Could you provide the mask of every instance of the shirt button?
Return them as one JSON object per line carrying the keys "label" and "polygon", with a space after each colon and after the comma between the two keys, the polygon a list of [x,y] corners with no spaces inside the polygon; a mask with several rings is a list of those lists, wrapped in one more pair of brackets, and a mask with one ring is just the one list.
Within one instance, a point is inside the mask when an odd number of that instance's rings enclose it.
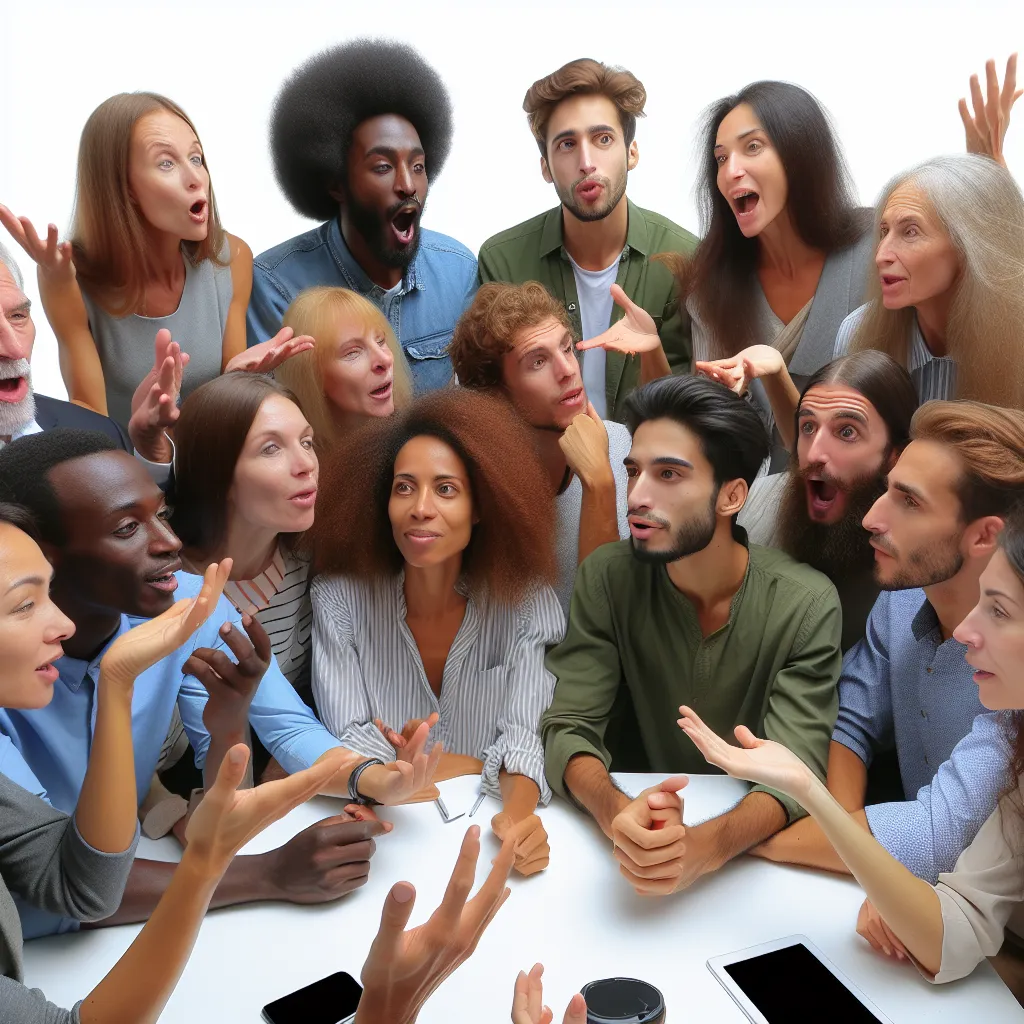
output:
{"label": "shirt button", "polygon": [[926,719],[927,719],[927,712],[923,709],[921,709],[921,716]]}
{"label": "shirt button", "polygon": [[576,309],[576,304],[574,303],[569,303],[568,307],[567,307],[569,312],[574,312]]}
{"label": "shirt button", "polygon": [[932,674],[933,672],[933,668],[929,665],[926,669],[927,674]]}
{"label": "shirt button", "polygon": [[924,763],[929,766],[929,758],[926,754],[924,758]]}

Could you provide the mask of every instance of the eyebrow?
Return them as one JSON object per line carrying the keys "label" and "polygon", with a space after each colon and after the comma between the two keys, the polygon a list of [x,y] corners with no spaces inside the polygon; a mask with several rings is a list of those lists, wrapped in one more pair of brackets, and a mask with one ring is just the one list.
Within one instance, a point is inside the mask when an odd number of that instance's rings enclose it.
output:
{"label": "eyebrow", "polygon": [[561,140],[567,138],[574,138],[578,135],[583,134],[595,134],[601,132],[606,132],[614,134],[615,130],[613,126],[605,124],[597,124],[579,132],[574,129],[567,129],[559,133],[552,138],[551,142],[556,143]]}
{"label": "eyebrow", "polygon": [[40,576],[23,577],[13,582],[8,588],[7,593],[23,586],[43,586],[48,585],[50,581]]}
{"label": "eyebrow", "polygon": [[994,589],[987,589],[983,591],[985,597],[998,597],[1016,605],[1018,602],[1004,592]]}
{"label": "eyebrow", "polygon": [[[450,474],[444,473],[435,475],[432,479],[435,483],[440,481],[447,480],[461,481],[461,477],[455,474]],[[414,474],[408,473],[395,473],[394,480],[403,479],[416,482],[417,478]]]}
{"label": "eyebrow", "polygon": [[16,305],[5,310],[5,314],[9,315],[20,312],[29,313],[32,304],[30,299],[27,298],[23,301]]}
{"label": "eyebrow", "polygon": [[[760,126],[756,126],[736,136],[737,140],[741,140],[756,132],[765,130]],[[715,144],[713,151],[725,148],[724,144]]]}
{"label": "eyebrow", "polygon": [[[857,410],[851,409],[839,409],[832,414],[831,419],[850,419],[867,426],[868,422],[867,417]],[[810,417],[817,418],[817,414],[812,410],[802,406],[798,411],[798,417]]]}
{"label": "eyebrow", "polygon": [[[392,147],[380,145],[372,147],[366,151],[365,158],[375,155],[381,155],[390,159],[394,162],[397,162],[399,158],[399,151]],[[409,150],[409,158],[418,157],[423,157],[425,153],[422,147],[415,147]]]}
{"label": "eyebrow", "polygon": [[925,497],[920,491],[908,484],[901,482],[897,482],[890,485],[896,490],[901,492],[922,502],[926,501]]}
{"label": "eyebrow", "polygon": [[[518,363],[523,361],[536,352],[546,352],[546,346],[540,343],[536,343],[524,351],[518,358]],[[566,330],[559,339],[559,346],[563,345],[567,340],[571,342],[572,340],[570,333]]]}
{"label": "eyebrow", "polygon": [[[682,468],[693,469],[693,464],[685,459],[668,456],[658,456],[651,460],[651,465],[666,465],[677,466]],[[624,465],[637,465],[636,460],[631,457],[628,457],[623,460]]]}

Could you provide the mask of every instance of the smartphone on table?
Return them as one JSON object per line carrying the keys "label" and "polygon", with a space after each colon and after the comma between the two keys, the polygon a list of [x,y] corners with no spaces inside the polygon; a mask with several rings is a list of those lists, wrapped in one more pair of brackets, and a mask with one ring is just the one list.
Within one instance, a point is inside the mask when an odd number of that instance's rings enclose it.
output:
{"label": "smartphone on table", "polygon": [[360,984],[348,973],[338,972],[309,985],[266,1005],[262,1011],[262,1019],[269,1024],[349,1024],[354,1019],[362,992]]}

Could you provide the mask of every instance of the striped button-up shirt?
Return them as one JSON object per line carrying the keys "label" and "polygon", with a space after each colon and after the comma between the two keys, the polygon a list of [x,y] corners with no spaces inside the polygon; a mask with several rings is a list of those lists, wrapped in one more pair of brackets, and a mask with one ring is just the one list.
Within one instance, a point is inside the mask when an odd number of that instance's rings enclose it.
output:
{"label": "striped button-up shirt", "polygon": [[372,722],[377,717],[398,730],[410,719],[423,719],[435,712],[440,716],[430,738],[444,743],[445,750],[482,759],[484,790],[499,797],[499,770],[526,776],[538,783],[543,804],[550,799],[538,722],[553,698],[554,678],[544,665],[546,649],[562,639],[566,620],[553,590],[542,586],[516,606],[508,607],[469,597],[464,617],[445,662],[439,698],[431,690],[415,639],[407,623],[403,572],[391,580],[372,582],[339,575],[316,577],[311,588],[313,612],[313,692],[324,723],[346,748],[389,762],[396,754]]}
{"label": "striped button-up shirt", "polygon": [[[915,316],[911,329],[906,365],[915,386],[920,403],[935,400],[953,400],[956,396],[957,367],[953,358],[934,356],[928,348]],[[843,320],[838,331],[833,357],[838,358],[847,354],[854,335],[870,304],[865,304],[854,311]]]}

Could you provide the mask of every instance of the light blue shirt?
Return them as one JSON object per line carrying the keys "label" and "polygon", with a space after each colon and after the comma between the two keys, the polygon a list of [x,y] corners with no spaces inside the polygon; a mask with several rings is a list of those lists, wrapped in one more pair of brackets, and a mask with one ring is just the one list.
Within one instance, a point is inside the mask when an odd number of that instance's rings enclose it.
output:
{"label": "light blue shirt", "polygon": [[[50,705],[34,710],[0,709],[0,773],[66,813],[74,813],[86,772],[96,717],[96,694],[100,662],[110,643],[90,662],[65,656],[56,662],[59,673]],[[224,621],[240,622],[240,615],[223,596],[209,618],[184,647],[138,676],[133,695],[132,724],[137,792],[140,804],[147,793],[176,704],[194,750],[196,765],[202,768],[211,739],[201,719],[208,695],[197,679],[184,674],[182,667],[196,647],[226,648],[218,632]],[[308,767],[328,750],[340,745],[305,705],[272,659],[251,703],[249,721],[267,749],[289,774]],[[19,905],[26,938],[66,930],[74,924]],[[201,586],[202,577],[179,571],[177,600],[196,596]],[[144,619],[123,615],[115,639]]]}
{"label": "light blue shirt", "polygon": [[450,237],[421,228],[420,248],[398,286],[388,291],[373,283],[348,249],[336,218],[261,253],[254,261],[252,290],[247,315],[247,344],[251,346],[266,340],[278,332],[285,310],[302,290],[316,286],[335,286],[357,291],[375,304],[387,318],[408,359],[417,394],[443,387],[451,381],[454,374],[447,351],[456,322],[471,302],[477,286],[476,258],[465,246]]}
{"label": "light blue shirt", "polygon": [[1001,715],[984,709],[964,655],[968,648],[953,638],[943,641],[937,616],[921,589],[882,592],[869,615],[865,638],[847,652],[839,684],[840,707],[832,739],[853,751],[868,766],[879,751],[896,749],[906,800],[866,807],[869,830],[887,850],[915,874],[934,885],[940,872],[949,872],[993,810],[1008,778],[1009,752]]}

